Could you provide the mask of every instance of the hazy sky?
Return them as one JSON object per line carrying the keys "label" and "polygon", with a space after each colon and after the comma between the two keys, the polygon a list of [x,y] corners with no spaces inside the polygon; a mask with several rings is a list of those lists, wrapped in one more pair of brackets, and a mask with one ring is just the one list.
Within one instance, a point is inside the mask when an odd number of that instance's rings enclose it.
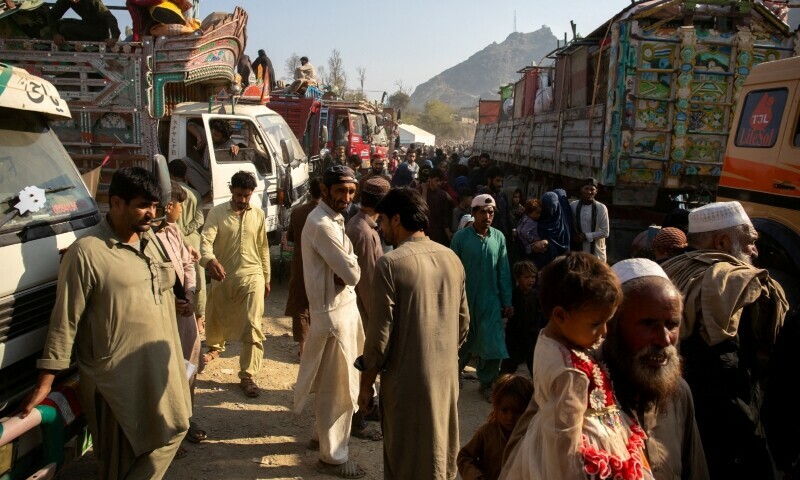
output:
{"label": "hazy sky", "polygon": [[[353,89],[358,85],[356,67],[361,66],[366,69],[365,91],[374,99],[384,91],[395,92],[399,80],[409,91],[444,70],[463,61],[492,42],[501,42],[513,31],[515,10],[517,32],[531,32],[546,24],[560,40],[566,32],[570,32],[570,19],[576,22],[578,32],[585,35],[597,28],[603,21],[630,4],[630,0],[498,0],[488,1],[466,0],[372,0],[308,0],[301,2],[266,0],[200,0],[201,18],[214,11],[232,11],[237,4],[249,13],[248,34],[246,53],[254,60],[258,49],[264,48],[271,59],[279,78],[284,76],[286,59],[294,52],[301,56],[308,56],[314,67],[325,66],[333,48],[340,50],[348,76],[348,86]],[[122,30],[131,22],[127,12],[117,12]],[[108,5],[123,4],[120,0],[105,0]]]}

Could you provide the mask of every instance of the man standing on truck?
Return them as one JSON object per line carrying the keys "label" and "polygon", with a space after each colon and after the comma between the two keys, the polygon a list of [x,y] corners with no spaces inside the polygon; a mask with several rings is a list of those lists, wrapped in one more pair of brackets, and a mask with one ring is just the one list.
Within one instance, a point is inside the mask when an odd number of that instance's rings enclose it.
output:
{"label": "man standing on truck", "polygon": [[213,280],[208,299],[207,324],[206,335],[208,350],[204,357],[206,363],[218,358],[225,347],[225,340],[229,338],[241,341],[242,345],[239,376],[241,388],[248,397],[256,397],[261,393],[253,378],[260,369],[263,357],[263,347],[262,318],[264,314],[264,299],[270,294],[270,260],[264,213],[262,209],[251,207],[250,200],[256,185],[256,180],[252,172],[240,171],[233,175],[230,182],[231,201],[213,207],[207,217],[202,236],[200,264],[205,267]]}
{"label": "man standing on truck", "polygon": [[789,307],[782,287],[770,277],[766,270],[753,267],[752,262],[759,255],[755,244],[758,233],[739,202],[716,202],[693,210],[689,215],[689,251],[665,261],[661,266],[684,297],[683,322],[680,333],[681,353],[685,362],[685,376],[694,396],[697,422],[708,462],[711,478],[773,478],[773,464],[763,431],[761,398],[770,353]]}
{"label": "man standing on truck", "polygon": [[[100,0],[57,0],[50,9],[48,15],[48,31],[43,32],[43,37],[52,39],[57,46],[63,45],[65,41],[105,41],[109,48],[113,47],[119,38],[120,32],[116,18]],[[62,18],[69,9],[73,10],[81,19]]]}
{"label": "man standing on truck", "polygon": [[56,373],[69,367],[74,345],[80,378],[80,402],[93,438],[99,479],[147,478],[162,479],[188,430],[191,408],[189,388],[177,326],[173,289],[176,273],[167,255],[150,230],[161,195],[161,189],[154,175],[139,166],[116,171],[109,187],[109,212],[104,220],[67,249],[60,266],[56,299],[42,356],[37,365],[41,369],[38,382],[23,408],[23,418],[49,394]]}
{"label": "man standing on truck", "polygon": [[581,186],[580,199],[571,202],[570,204],[577,234],[573,246],[573,250],[591,253],[603,261],[607,261],[606,248],[606,239],[610,232],[608,211],[606,206],[594,199],[597,193],[599,182],[593,178],[586,178]]}
{"label": "man standing on truck", "polygon": [[259,73],[258,69],[261,68],[261,74],[264,81],[268,83],[271,92],[276,88],[276,81],[274,68],[270,58],[266,54],[265,50],[261,49],[258,52],[258,57],[252,64],[252,71],[257,77]]}

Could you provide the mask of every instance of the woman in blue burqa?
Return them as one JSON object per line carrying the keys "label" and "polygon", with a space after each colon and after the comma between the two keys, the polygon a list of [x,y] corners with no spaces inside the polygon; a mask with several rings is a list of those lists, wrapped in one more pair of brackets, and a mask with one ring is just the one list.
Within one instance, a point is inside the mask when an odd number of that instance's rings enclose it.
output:
{"label": "woman in blue burqa", "polygon": [[547,248],[544,252],[532,254],[532,259],[539,269],[550,263],[556,257],[567,253],[570,249],[571,230],[573,225],[570,205],[565,190],[557,189],[546,193],[541,197],[542,211],[538,226],[538,234],[540,239],[547,242]]}

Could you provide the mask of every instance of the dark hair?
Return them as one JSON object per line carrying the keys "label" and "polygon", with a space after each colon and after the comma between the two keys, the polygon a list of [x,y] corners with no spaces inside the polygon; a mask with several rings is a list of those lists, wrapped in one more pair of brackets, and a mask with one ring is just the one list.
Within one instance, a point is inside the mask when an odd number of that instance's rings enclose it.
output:
{"label": "dark hair", "polygon": [[266,56],[266,54],[265,50],[261,49],[259,50],[258,51],[258,55],[261,56]]}
{"label": "dark hair", "polygon": [[503,171],[499,166],[492,166],[487,169],[486,173],[486,177],[487,181],[494,178],[498,177],[502,177],[504,176]]}
{"label": "dark hair", "polygon": [[230,125],[226,120],[216,119],[210,122],[210,130],[216,130],[221,133],[222,133],[226,140],[230,138],[232,134],[232,130]]}
{"label": "dark hair", "polygon": [[386,195],[377,195],[361,191],[361,206],[374,209]]}
{"label": "dark hair", "polygon": [[123,199],[126,203],[130,202],[136,198],[141,197],[149,201],[156,202],[161,200],[162,191],[158,180],[154,174],[141,167],[126,167],[118,170],[113,174],[108,192],[109,200],[115,196]]}
{"label": "dark hair", "polygon": [[486,152],[482,152],[479,156],[479,158],[485,158],[489,160],[491,160],[490,154]]}
{"label": "dark hair", "polygon": [[472,190],[468,187],[462,187],[458,190],[458,194],[459,198],[463,198],[466,196],[474,196],[474,194]]}
{"label": "dark hair", "polygon": [[533,384],[531,380],[516,374],[502,374],[495,382],[492,388],[492,393],[491,398],[493,408],[488,418],[489,421],[497,421],[496,412],[498,410],[503,399],[512,396],[517,398],[524,409],[528,406],[533,395]]}
{"label": "dark hair", "polygon": [[441,180],[445,179],[444,178],[444,175],[442,171],[438,169],[434,168],[435,169],[430,169],[427,176],[428,180],[432,178],[437,178]]}
{"label": "dark hair", "polygon": [[180,203],[184,202],[187,198],[187,194],[185,190],[175,181],[171,181],[171,199],[170,197],[171,202],[176,202]]}
{"label": "dark hair", "polygon": [[309,190],[312,198],[317,199],[317,200],[321,198],[321,191],[320,184],[321,186],[321,181],[320,177],[313,177],[309,182]]}
{"label": "dark hair", "polygon": [[375,208],[376,213],[385,215],[390,218],[396,215],[400,215],[400,222],[404,229],[410,232],[416,232],[421,231],[428,227],[429,221],[429,209],[427,204],[418,191],[413,188],[394,188],[379,202]]}
{"label": "dark hair", "polygon": [[355,154],[352,154],[347,157],[347,164],[350,165],[357,165],[360,167],[362,163],[362,161],[359,155]]}
{"label": "dark hair", "polygon": [[231,177],[230,184],[231,189],[238,188],[248,190],[255,190],[257,186],[256,180],[254,174],[250,172],[244,171],[238,171]]}
{"label": "dark hair", "polygon": [[538,269],[532,261],[526,260],[522,260],[515,263],[512,268],[512,274],[515,279],[519,278],[522,274],[531,274],[535,276],[538,274]]}
{"label": "dark hair", "polygon": [[571,252],[563,256],[558,257],[545,267],[539,274],[539,301],[545,318],[549,318],[555,307],[559,306],[568,311],[572,311],[590,304],[599,304],[617,307],[622,299],[622,293],[619,281],[616,275],[608,265],[593,255],[585,252]]}
{"label": "dark hair", "polygon": [[300,61],[309,61],[308,57],[304,56],[303,55],[300,59]]}
{"label": "dark hair", "polygon": [[182,159],[175,159],[170,161],[168,165],[168,170],[170,175],[180,178],[185,178],[188,168],[187,163]]}
{"label": "dark hair", "polygon": [[541,200],[534,198],[526,201],[524,205],[524,210],[525,214],[529,214],[533,213],[537,211],[542,212]]}

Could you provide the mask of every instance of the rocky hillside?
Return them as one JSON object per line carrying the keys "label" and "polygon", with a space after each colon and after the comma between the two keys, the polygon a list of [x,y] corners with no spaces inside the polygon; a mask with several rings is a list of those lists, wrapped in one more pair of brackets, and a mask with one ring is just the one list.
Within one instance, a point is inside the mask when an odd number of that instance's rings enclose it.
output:
{"label": "rocky hillside", "polygon": [[548,53],[556,47],[556,38],[548,27],[544,26],[540,29],[529,33],[512,33],[502,42],[489,45],[466,60],[442,72],[416,88],[411,96],[411,105],[420,108],[429,100],[438,99],[454,107],[475,106],[479,98],[499,98],[497,91],[500,84],[517,81],[519,77],[518,70],[534,62],[538,62]]}

